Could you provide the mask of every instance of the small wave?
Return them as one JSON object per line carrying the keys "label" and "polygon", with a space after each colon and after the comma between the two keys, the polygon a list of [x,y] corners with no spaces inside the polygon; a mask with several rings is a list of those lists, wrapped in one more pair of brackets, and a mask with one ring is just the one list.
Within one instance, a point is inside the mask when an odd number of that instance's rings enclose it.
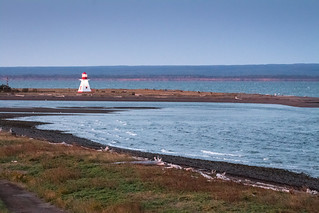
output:
{"label": "small wave", "polygon": [[124,126],[128,125],[127,124],[127,122],[119,120],[116,120],[116,121]]}
{"label": "small wave", "polygon": [[128,131],[126,133],[132,136],[136,136],[138,134]]}
{"label": "small wave", "polygon": [[228,153],[222,153],[209,151],[205,150],[201,150],[202,153],[210,155],[226,156],[239,157],[241,157],[241,155],[237,155]]}
{"label": "small wave", "polygon": [[170,151],[163,149],[161,149],[162,154],[163,153],[174,154],[175,152]]}
{"label": "small wave", "polygon": [[246,161],[235,159],[227,158],[223,158],[223,161],[238,162],[241,162],[242,163]]}

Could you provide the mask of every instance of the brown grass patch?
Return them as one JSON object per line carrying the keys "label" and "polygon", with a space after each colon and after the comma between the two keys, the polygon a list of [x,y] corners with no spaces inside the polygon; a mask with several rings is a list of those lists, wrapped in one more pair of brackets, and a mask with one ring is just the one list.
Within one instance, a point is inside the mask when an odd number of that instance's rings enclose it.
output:
{"label": "brown grass patch", "polygon": [[115,213],[139,213],[144,212],[142,207],[140,203],[138,202],[129,202],[125,203],[117,204],[107,207],[107,208],[102,210],[101,212],[104,213],[114,212]]}
{"label": "brown grass patch", "polygon": [[52,183],[58,184],[65,181],[66,180],[70,180],[75,179],[81,177],[81,174],[79,170],[73,168],[59,167],[58,168],[54,168],[45,170],[41,176],[43,178]]}

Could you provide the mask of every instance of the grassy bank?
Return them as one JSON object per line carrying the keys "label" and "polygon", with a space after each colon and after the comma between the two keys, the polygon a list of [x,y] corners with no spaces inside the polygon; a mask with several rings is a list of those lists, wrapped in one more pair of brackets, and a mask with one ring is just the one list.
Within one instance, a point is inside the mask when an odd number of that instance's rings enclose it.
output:
{"label": "grassy bank", "polygon": [[28,190],[35,192],[41,197],[57,206],[73,212],[318,212],[319,197],[298,192],[292,193],[277,192],[219,180],[209,181],[197,173],[189,171],[165,168],[160,166],[151,166],[132,164],[114,164],[114,162],[132,161],[131,156],[108,152],[100,152],[75,146],[56,145],[21,137],[14,137],[4,133],[0,133],[0,178],[23,184]]}

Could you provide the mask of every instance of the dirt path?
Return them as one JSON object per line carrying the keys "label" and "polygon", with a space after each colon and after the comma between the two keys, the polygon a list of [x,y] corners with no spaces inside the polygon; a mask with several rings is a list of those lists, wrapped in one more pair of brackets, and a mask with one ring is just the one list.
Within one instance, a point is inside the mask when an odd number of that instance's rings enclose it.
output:
{"label": "dirt path", "polygon": [[60,213],[65,212],[57,208],[50,204],[45,202],[40,199],[33,193],[29,192],[18,186],[8,181],[4,180],[0,180],[0,199],[3,201],[10,212],[19,213]]}

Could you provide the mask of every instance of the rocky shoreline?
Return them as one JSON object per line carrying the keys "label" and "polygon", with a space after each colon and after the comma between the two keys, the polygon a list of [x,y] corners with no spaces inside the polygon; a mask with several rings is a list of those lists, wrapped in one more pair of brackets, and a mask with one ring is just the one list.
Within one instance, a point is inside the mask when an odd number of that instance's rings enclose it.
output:
{"label": "rocky shoreline", "polygon": [[[112,150],[121,153],[126,153],[134,156],[152,159],[155,157],[161,158],[165,162],[175,164],[186,167],[191,167],[200,170],[209,172],[213,170],[220,173],[226,172],[227,176],[274,184],[281,186],[298,189],[307,188],[314,190],[319,191],[319,179],[311,177],[305,174],[300,174],[281,169],[269,168],[252,166],[223,162],[212,161],[188,158],[179,156],[175,156],[144,152],[113,147],[108,147]],[[73,135],[59,131],[37,129],[36,126],[44,123],[37,122],[31,122],[15,120],[5,120],[8,118],[12,118],[28,116],[39,116],[43,115],[58,116],[60,112],[65,113],[72,113],[75,111],[78,113],[107,113],[119,110],[133,110],[130,108],[123,108],[101,109],[93,108],[59,109],[58,112],[54,109],[50,108],[20,108],[20,110],[9,108],[2,108],[0,111],[0,126],[3,130],[8,131],[11,129],[15,134],[37,139],[45,140],[50,142],[59,143],[64,142],[70,144],[74,144],[93,149],[105,149],[106,146],[84,138],[77,137]],[[31,111],[35,113],[30,114]]]}

